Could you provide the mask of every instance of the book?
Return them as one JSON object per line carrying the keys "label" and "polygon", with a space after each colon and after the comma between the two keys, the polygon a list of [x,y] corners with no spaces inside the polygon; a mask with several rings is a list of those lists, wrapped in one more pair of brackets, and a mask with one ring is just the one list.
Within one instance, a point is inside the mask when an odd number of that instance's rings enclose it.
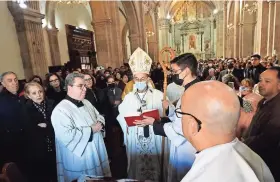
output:
{"label": "book", "polygon": [[146,116],[154,118],[155,120],[159,120],[160,118],[159,111],[156,109],[152,110],[146,110],[141,113],[139,112],[131,114],[128,114],[128,115],[124,117],[126,121],[128,127],[135,126],[137,125],[134,124],[135,120],[142,120],[144,119],[143,116]]}

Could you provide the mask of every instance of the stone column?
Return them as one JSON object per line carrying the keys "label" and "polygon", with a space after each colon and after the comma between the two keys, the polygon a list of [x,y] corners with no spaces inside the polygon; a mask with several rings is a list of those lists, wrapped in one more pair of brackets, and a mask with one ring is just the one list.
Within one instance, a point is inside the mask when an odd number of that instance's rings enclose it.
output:
{"label": "stone column", "polygon": [[53,66],[57,65],[61,65],[60,54],[58,40],[58,30],[54,25],[52,29],[46,29],[46,30],[48,34],[49,43],[50,47],[51,57],[52,64]]}
{"label": "stone column", "polygon": [[227,48],[227,1],[224,2],[223,18],[223,26],[224,24],[223,29],[223,58],[227,57],[226,56]]}
{"label": "stone column", "polygon": [[275,51],[278,55],[278,59],[279,58],[280,52],[280,46],[279,42],[280,38],[280,20],[279,22],[280,16],[280,2],[278,1],[276,1],[275,3],[274,10],[275,8],[274,12],[275,10],[274,16],[273,33],[272,45],[273,47],[272,46],[273,53],[275,49]]}
{"label": "stone column", "polygon": [[16,27],[17,34],[20,47],[21,54],[23,65],[26,80],[34,75],[38,75],[44,78],[44,75],[48,72],[47,65],[47,60],[46,60],[43,34],[42,25],[42,20],[44,17],[44,15],[40,14],[39,7],[39,1],[27,1],[27,8],[25,9],[20,8],[16,2],[9,1],[7,4],[10,11],[13,17]]}
{"label": "stone column", "polygon": [[210,19],[210,32],[211,30],[210,38],[210,42],[211,40],[210,45],[210,53],[211,57],[214,57],[215,53],[216,52],[214,48],[215,48],[214,45],[214,17]]}
{"label": "stone column", "polygon": [[160,50],[165,47],[169,46],[169,35],[168,37],[169,31],[169,19],[164,18],[160,18],[158,21],[159,31],[159,50]]}
{"label": "stone column", "polygon": [[255,48],[256,49],[255,52],[257,52],[261,54],[262,56],[266,56],[267,52],[267,43],[268,37],[267,39],[268,33],[268,15],[269,7],[268,2],[263,1],[259,1],[258,4],[257,23],[256,28],[256,32],[257,36],[255,36],[255,40],[254,41],[256,45]]}
{"label": "stone column", "polygon": [[272,56],[273,38],[273,32],[274,18],[275,2],[273,1],[269,1],[268,22],[268,34],[267,39],[268,37],[267,44],[267,54],[265,55]]}
{"label": "stone column", "polygon": [[[104,2],[95,1],[91,1],[89,5],[96,7],[95,9],[91,8],[94,11],[93,16],[93,23],[92,23],[94,31],[96,44],[96,50],[97,54],[98,64],[107,67],[109,66],[114,67],[118,67],[122,65],[124,57],[123,56],[121,36],[120,30],[119,13],[118,5],[116,1]],[[105,2],[106,6],[103,4]]]}
{"label": "stone column", "polygon": [[240,34],[239,36],[240,28],[240,3],[239,1],[235,1],[231,3],[235,3],[234,14],[234,38],[233,36],[234,43],[233,50],[234,48],[233,52],[233,56],[235,57],[239,57],[239,40]]}

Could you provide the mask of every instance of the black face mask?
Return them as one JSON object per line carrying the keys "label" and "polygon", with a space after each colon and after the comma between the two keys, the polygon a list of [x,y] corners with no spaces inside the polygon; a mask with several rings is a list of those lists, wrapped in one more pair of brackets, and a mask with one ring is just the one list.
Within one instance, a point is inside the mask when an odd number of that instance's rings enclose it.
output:
{"label": "black face mask", "polygon": [[180,79],[179,76],[179,74],[176,74],[172,75],[172,81],[176,84],[180,86],[182,86],[182,85],[184,81],[184,79]]}
{"label": "black face mask", "polygon": [[115,88],[115,84],[113,83],[109,84],[108,83],[108,88],[112,88],[110,89]]}
{"label": "black face mask", "polygon": [[231,69],[235,66],[231,63],[228,64],[228,69]]}

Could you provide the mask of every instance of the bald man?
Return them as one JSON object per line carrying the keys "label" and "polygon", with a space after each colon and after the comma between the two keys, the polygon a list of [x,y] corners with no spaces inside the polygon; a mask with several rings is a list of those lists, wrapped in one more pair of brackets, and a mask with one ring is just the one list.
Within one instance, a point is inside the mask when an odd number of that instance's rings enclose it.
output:
{"label": "bald man", "polygon": [[194,163],[191,169],[183,179],[182,182],[203,182],[207,181],[220,182],[274,182],[273,177],[268,167],[260,157],[244,144],[236,138],[235,129],[236,128],[240,113],[240,104],[235,92],[229,87],[221,82],[213,81],[207,81],[198,83],[189,88],[187,92],[185,92],[182,98],[182,105],[181,112],[176,113],[182,115],[182,123],[184,135],[187,139],[195,148],[198,152]]}

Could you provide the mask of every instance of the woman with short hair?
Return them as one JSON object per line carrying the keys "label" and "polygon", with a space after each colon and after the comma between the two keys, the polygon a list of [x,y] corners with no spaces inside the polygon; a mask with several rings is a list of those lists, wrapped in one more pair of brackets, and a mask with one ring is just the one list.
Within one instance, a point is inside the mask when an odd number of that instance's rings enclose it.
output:
{"label": "woman with short hair", "polygon": [[39,181],[44,182],[56,181],[57,177],[56,172],[56,165],[55,142],[55,138],[54,131],[52,126],[50,117],[52,112],[54,108],[54,102],[50,100],[46,99],[44,89],[39,83],[35,82],[30,82],[25,85],[24,90],[24,94],[27,100],[25,107],[26,127],[27,143],[28,173],[28,177],[30,182],[35,182]]}

